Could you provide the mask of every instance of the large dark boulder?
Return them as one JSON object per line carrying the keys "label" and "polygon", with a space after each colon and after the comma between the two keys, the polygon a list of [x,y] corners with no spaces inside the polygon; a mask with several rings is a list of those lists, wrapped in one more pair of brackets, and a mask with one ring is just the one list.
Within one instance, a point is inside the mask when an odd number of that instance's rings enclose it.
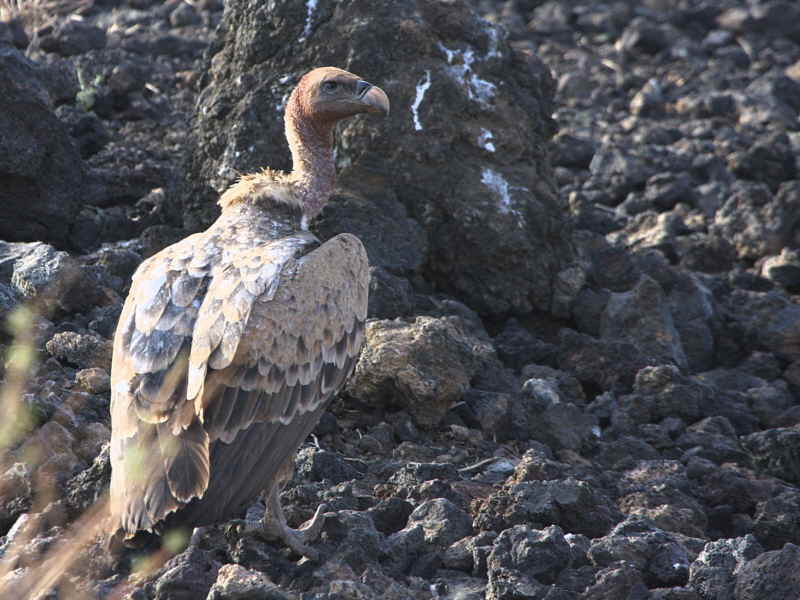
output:
{"label": "large dark boulder", "polygon": [[53,74],[49,68],[38,65],[13,48],[0,45],[0,159],[0,239],[11,241],[45,241],[61,247],[68,245],[70,229],[77,213],[85,178],[83,162],[78,151],[63,125],[53,112],[54,94],[48,87],[52,85]]}
{"label": "large dark boulder", "polygon": [[[289,155],[283,134],[282,111],[286,98],[300,76],[315,65],[336,65],[361,75],[384,88],[392,102],[392,113],[386,121],[364,118],[350,120],[341,128],[337,150],[340,187],[349,192],[321,215],[320,228],[323,237],[347,230],[364,238],[372,262],[401,275],[419,273],[439,290],[455,295],[483,314],[525,313],[534,308],[564,313],[581,282],[580,269],[564,269],[573,262],[564,209],[559,202],[545,145],[554,131],[552,112],[553,79],[538,58],[511,48],[501,30],[478,17],[469,4],[460,0],[406,0],[379,4],[366,0],[325,1],[313,2],[240,0],[227,4],[217,44],[212,48],[196,115],[195,142],[183,198],[186,227],[197,231],[217,216],[216,198],[238,175],[262,167],[289,168]],[[385,251],[387,240],[426,239],[428,244],[415,242],[409,254],[424,248],[423,260],[411,255],[403,259]],[[364,203],[374,207],[375,218],[364,218]]]}

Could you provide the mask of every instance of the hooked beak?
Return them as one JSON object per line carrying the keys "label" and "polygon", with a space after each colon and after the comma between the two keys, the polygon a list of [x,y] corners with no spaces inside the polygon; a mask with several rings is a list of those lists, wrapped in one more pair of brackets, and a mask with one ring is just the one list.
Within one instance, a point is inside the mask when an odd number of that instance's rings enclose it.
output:
{"label": "hooked beak", "polygon": [[366,106],[366,112],[374,114],[380,114],[384,116],[388,116],[390,109],[390,102],[385,92],[380,88],[365,81],[358,81],[357,86],[357,94],[361,103]]}

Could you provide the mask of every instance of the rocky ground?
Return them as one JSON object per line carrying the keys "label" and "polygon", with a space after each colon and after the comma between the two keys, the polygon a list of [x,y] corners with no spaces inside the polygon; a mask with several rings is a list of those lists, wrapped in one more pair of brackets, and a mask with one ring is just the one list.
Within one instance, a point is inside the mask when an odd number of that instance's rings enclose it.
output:
{"label": "rocky ground", "polygon": [[[95,0],[43,17],[45,2],[30,2],[20,18],[0,24],[0,241],[0,317],[4,318],[0,439],[0,588],[20,598],[240,599],[753,600],[800,596],[800,339],[800,5],[778,0],[585,1],[365,2],[239,2],[199,1]],[[356,373],[297,458],[297,473],[282,495],[291,523],[300,524],[324,501],[330,511],[319,547],[321,562],[301,560],[279,545],[214,526],[178,555],[112,563],[99,543],[75,541],[90,525],[108,482],[110,341],[131,274],[142,259],[214,218],[213,196],[241,171],[265,164],[287,167],[278,111],[299,74],[321,62],[343,65],[385,87],[394,112],[384,125],[360,118],[342,129],[337,153],[343,188],[314,227],[322,238],[343,230],[360,234],[374,264],[368,342]]]}

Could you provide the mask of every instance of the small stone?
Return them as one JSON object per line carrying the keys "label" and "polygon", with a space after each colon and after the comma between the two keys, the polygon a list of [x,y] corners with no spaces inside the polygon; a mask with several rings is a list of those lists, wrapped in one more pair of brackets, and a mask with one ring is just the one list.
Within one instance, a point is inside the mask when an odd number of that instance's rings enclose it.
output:
{"label": "small stone", "polygon": [[663,114],[665,100],[661,86],[656,79],[650,79],[634,96],[630,104],[630,110],[631,114],[643,117],[654,117]]}
{"label": "small stone", "polygon": [[445,498],[437,498],[421,503],[409,516],[407,528],[412,528],[418,526],[422,528],[425,541],[429,544],[445,548],[472,533],[472,521],[469,515]]}
{"label": "small stone", "polygon": [[741,443],[750,455],[757,470],[769,475],[780,478],[794,484],[800,483],[800,458],[797,454],[796,450],[800,444],[800,431],[790,428],[775,428],[757,432],[741,438]]}
{"label": "small stone", "polygon": [[310,481],[325,481],[336,484],[353,479],[361,478],[363,474],[353,466],[351,462],[345,461],[338,453],[313,447],[307,447],[300,450],[296,458],[295,477]]}
{"label": "small stone", "polygon": [[784,287],[789,291],[795,293],[800,291],[800,251],[788,248],[784,248],[779,255],[766,258],[761,266],[761,274],[765,277],[775,282]]}
{"label": "small stone", "polygon": [[289,597],[282,592],[264,573],[246,568],[238,564],[226,564],[219,568],[216,579],[209,592],[206,600],[288,600]]}
{"label": "small stone", "polygon": [[51,310],[57,306],[64,306],[64,296],[75,283],[79,276],[79,269],[76,261],[65,252],[57,250],[51,246],[40,242],[34,242],[29,244],[12,244],[19,252],[17,259],[13,262],[13,274],[11,278],[11,282],[21,296],[27,299],[34,299],[43,304],[46,310]]}
{"label": "small stone", "polygon": [[68,126],[70,135],[77,144],[82,158],[88,158],[98,153],[110,140],[110,136],[103,122],[92,112],[87,112],[75,107],[67,105],[57,107],[56,114],[60,120]]}
{"label": "small stone", "polygon": [[412,504],[401,498],[396,496],[392,496],[381,501],[376,505],[365,511],[371,516],[377,530],[386,535],[390,535],[404,528],[413,509]]}
{"label": "small stone", "polygon": [[[193,545],[189,545],[187,549],[169,560],[158,572],[158,578],[152,585],[154,598],[167,600],[174,598],[197,599],[206,598],[209,591],[216,579],[219,567],[219,563],[214,555]],[[278,596],[278,600],[286,600],[282,597]],[[267,595],[264,600],[270,599]]]}
{"label": "small stone", "polygon": [[670,46],[670,41],[667,34],[664,29],[645,20],[646,19],[636,17],[625,30],[620,38],[617,42],[617,48],[627,53],[635,53],[642,52],[648,54],[656,54]]}
{"label": "small stone", "polygon": [[103,267],[112,275],[121,279],[127,283],[136,269],[143,260],[142,255],[133,249],[123,247],[111,246],[107,246],[97,251],[96,256],[96,264]]}
{"label": "small stone", "polygon": [[738,600],[762,600],[766,598],[791,598],[800,586],[800,547],[788,542],[782,549],[763,553],[741,566],[736,575],[736,582],[734,590],[734,597]]}
{"label": "small stone", "polygon": [[9,467],[0,477],[0,531],[7,531],[14,523],[20,515],[28,511],[31,507],[33,486],[30,471],[26,463],[18,462]]}
{"label": "small stone", "polygon": [[169,20],[171,25],[175,27],[181,27],[199,24],[202,22],[201,16],[193,5],[189,4],[186,2],[181,2],[170,14]]}
{"label": "small stone", "polygon": [[586,589],[580,597],[581,600],[615,600],[624,598],[628,600],[643,600],[651,598],[648,588],[645,584],[641,571],[627,562],[622,562],[599,570],[595,577],[595,583]]}
{"label": "small stone", "polygon": [[89,51],[104,48],[106,44],[106,34],[105,30],[83,21],[69,19],[65,21],[49,35],[42,38],[40,45],[44,51],[57,53],[63,56],[72,56],[85,53]]}
{"label": "small stone", "polygon": [[99,422],[94,422],[82,427],[77,433],[80,439],[75,447],[76,455],[85,462],[90,463],[100,454],[104,446],[109,442],[111,435],[110,429],[104,424]]}
{"label": "small stone", "polygon": [[368,317],[378,319],[390,319],[411,315],[413,308],[413,290],[409,280],[394,275],[382,267],[373,265],[370,269],[370,286],[368,310]]}
{"label": "small stone", "polygon": [[559,480],[529,481],[511,485],[496,492],[481,503],[473,524],[477,529],[498,531],[520,524],[528,524],[538,528],[553,524],[558,525],[566,531],[582,534],[594,538],[604,535],[624,517],[615,503],[589,483],[568,478]]}
{"label": "small stone", "polygon": [[81,334],[74,332],[69,331],[58,333],[46,343],[45,347],[52,356],[62,361],[81,368],[90,368],[99,367],[108,372],[111,366],[112,348],[112,342],[91,334]]}
{"label": "small stone", "polygon": [[[332,516],[326,518],[323,531],[323,536],[327,536],[329,540],[335,544],[336,551],[335,559],[360,572],[366,567],[384,555],[384,548],[391,545],[391,541],[395,536],[399,536],[402,532],[395,534],[387,539],[378,531],[369,515],[361,511],[349,510],[339,510]],[[410,563],[411,557],[419,554],[415,551],[411,551],[410,556],[397,556],[396,558],[406,566]]]}
{"label": "small stone", "polygon": [[355,372],[347,386],[348,393],[359,400],[375,406],[388,402],[407,409],[419,426],[428,427],[438,424],[454,403],[459,402],[482,363],[495,360],[494,352],[489,344],[470,335],[462,319],[455,317],[435,318],[418,316],[413,322],[393,321],[372,321],[367,324],[365,347]]}
{"label": "small stone", "polygon": [[0,22],[0,44],[6,43],[14,46],[19,49],[24,51],[27,47],[30,41],[25,31],[23,22],[21,18],[17,17],[7,21]]}
{"label": "small stone", "polygon": [[707,543],[690,567],[690,574],[689,583],[702,597],[717,600],[722,600],[734,597],[735,573],[745,562],[754,558],[763,552],[763,549],[751,534],[745,537],[715,540]]}
{"label": "small stone", "polygon": [[686,549],[674,534],[670,534],[654,526],[650,520],[637,517],[630,517],[613,529],[608,535],[593,540],[588,554],[591,561],[595,566],[604,567],[613,565],[618,561],[625,561],[641,570],[648,585],[654,587],[685,585],[688,580],[690,559]]}
{"label": "small stone", "polygon": [[580,169],[588,169],[596,149],[596,144],[593,140],[582,137],[574,136],[566,132],[561,132],[553,141],[555,147],[555,151],[553,159],[553,165],[558,166]]}
{"label": "small stone", "polygon": [[727,239],[733,243],[739,258],[755,260],[764,256],[777,254],[790,243],[791,237],[800,220],[800,204],[796,200],[800,194],[800,181],[785,181],[774,196],[764,183],[737,181],[723,206],[717,211],[709,231]]}
{"label": "small stone", "polygon": [[146,81],[146,74],[144,68],[132,62],[124,62],[114,66],[108,78],[107,84],[112,91],[118,95],[126,95],[143,87]]}
{"label": "small stone", "polygon": [[522,395],[511,407],[512,430],[518,432],[518,439],[537,439],[555,450],[568,449],[578,450],[587,439],[592,439],[598,424],[596,417],[575,404],[578,398],[570,398],[567,387],[554,379],[532,377],[523,384]]}
{"label": "small stone", "polygon": [[579,381],[595,385],[604,390],[612,389],[623,391],[630,390],[637,372],[646,366],[658,364],[656,359],[645,354],[632,342],[617,340],[600,340],[565,328],[560,331],[558,354],[558,367],[575,375]]}
{"label": "small stone", "polygon": [[442,556],[442,562],[445,567],[449,569],[471,572],[473,568],[473,537],[465,537],[460,540],[455,542],[445,550]]}
{"label": "small stone", "polygon": [[[741,179],[765,182],[774,192],[783,182],[789,182],[797,177],[797,168],[795,162],[795,154],[788,137],[784,132],[766,136],[741,152],[733,152],[728,159],[729,168]],[[800,84],[795,84],[799,89]]]}
{"label": "small stone", "polygon": [[542,363],[554,359],[556,347],[536,337],[528,330],[520,325],[516,319],[512,318],[507,321],[504,329],[492,340],[501,361],[511,368],[518,369],[530,363]]}
{"label": "small stone", "polygon": [[83,369],[78,371],[75,376],[76,383],[88,392],[95,394],[101,394],[110,391],[110,378],[109,374],[105,369],[97,367]]}
{"label": "small stone", "polygon": [[539,530],[526,525],[517,525],[500,533],[494,543],[494,547],[488,559],[489,578],[491,582],[499,570],[516,571],[541,583],[553,584],[562,570],[570,566],[571,550],[560,527],[552,526]]}

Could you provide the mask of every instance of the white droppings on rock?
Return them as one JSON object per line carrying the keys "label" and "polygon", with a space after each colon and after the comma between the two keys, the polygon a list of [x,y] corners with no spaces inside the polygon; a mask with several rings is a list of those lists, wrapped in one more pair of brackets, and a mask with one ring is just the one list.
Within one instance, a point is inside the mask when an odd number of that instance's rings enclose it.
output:
{"label": "white droppings on rock", "polygon": [[490,152],[494,153],[496,150],[495,144],[491,141],[494,137],[492,132],[488,129],[482,128],[480,136],[478,138],[478,143],[481,147]]}
{"label": "white droppings on rock", "polygon": [[425,94],[431,85],[431,75],[430,70],[425,70],[425,77],[419,81],[416,87],[416,94],[415,99],[411,107],[412,116],[415,130],[420,132],[423,128],[419,118],[418,110],[424,98]]}
{"label": "white droppings on rock", "polygon": [[490,101],[494,98],[496,87],[493,83],[480,78],[474,71],[472,67],[475,61],[475,53],[473,49],[459,50],[451,50],[439,42],[438,46],[444,52],[447,57],[447,61],[450,66],[450,74],[465,87],[469,99],[474,100],[485,106],[489,105]]}
{"label": "white droppings on rock", "polygon": [[489,50],[486,56],[488,58],[495,58],[500,56],[499,47],[499,36],[498,29],[494,26],[487,22],[487,28],[486,30],[489,36],[490,40]]}
{"label": "white droppings on rock", "polygon": [[283,95],[281,99],[275,106],[277,111],[279,112],[283,112],[287,104],[290,93],[289,94],[288,92]]}
{"label": "white droppings on rock", "polygon": [[592,434],[596,437],[598,438],[602,437],[602,433],[601,429],[598,425],[594,425],[591,429]]}
{"label": "white droppings on rock", "polygon": [[481,180],[484,185],[497,195],[500,201],[500,208],[501,212],[507,213],[512,210],[512,202],[509,185],[505,178],[500,174],[493,170],[485,167],[482,172],[482,176]]}
{"label": "white droppings on rock", "polygon": [[318,0],[307,0],[306,3],[307,13],[303,32],[297,42],[302,42],[306,40],[311,31],[311,28],[313,24],[313,14],[317,6]]}

